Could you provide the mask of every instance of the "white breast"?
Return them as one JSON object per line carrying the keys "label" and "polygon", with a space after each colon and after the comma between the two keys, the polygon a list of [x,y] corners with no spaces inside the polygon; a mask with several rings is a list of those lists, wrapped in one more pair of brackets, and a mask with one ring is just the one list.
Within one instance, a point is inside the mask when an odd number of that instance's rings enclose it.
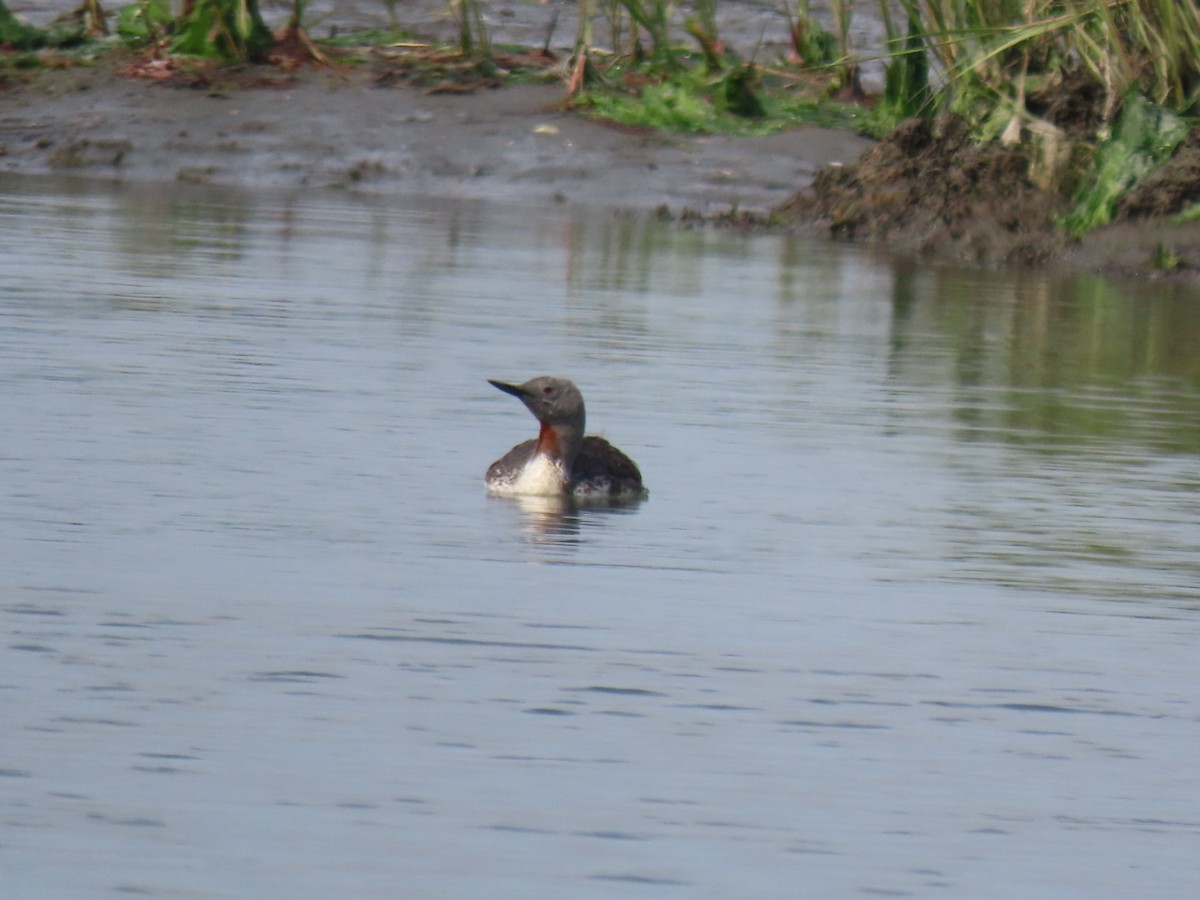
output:
{"label": "white breast", "polygon": [[566,491],[567,475],[561,463],[543,454],[535,454],[524,467],[511,478],[490,481],[487,486],[491,493],[501,495],[539,495],[544,496],[561,495]]}

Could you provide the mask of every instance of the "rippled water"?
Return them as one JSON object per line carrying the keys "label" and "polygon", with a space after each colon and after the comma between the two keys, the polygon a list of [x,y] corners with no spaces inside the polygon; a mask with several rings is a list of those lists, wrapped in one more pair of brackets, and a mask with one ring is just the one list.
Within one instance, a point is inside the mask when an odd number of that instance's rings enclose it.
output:
{"label": "rippled water", "polygon": [[[5,427],[0,450],[3,757],[0,761],[0,858],[7,890],[20,897],[819,897],[866,896],[1191,898],[1200,879],[1200,706],[1196,647],[1200,626],[1200,297],[1164,288],[899,266],[852,248],[771,236],[752,237],[555,209],[131,189],[0,181],[0,371]],[[652,497],[634,509],[565,511],[485,497],[483,468],[537,426],[517,402],[485,384],[547,372],[575,377],[588,397],[589,421],[641,464]]]}

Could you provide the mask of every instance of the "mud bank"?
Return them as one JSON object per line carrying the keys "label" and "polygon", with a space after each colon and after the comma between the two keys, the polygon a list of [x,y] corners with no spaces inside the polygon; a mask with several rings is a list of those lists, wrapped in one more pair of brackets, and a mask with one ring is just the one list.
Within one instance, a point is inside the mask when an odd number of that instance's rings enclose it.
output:
{"label": "mud bank", "polygon": [[1200,222],[1177,222],[1174,218],[1200,200],[1200,130],[1182,144],[1172,159],[1138,185],[1117,206],[1112,224],[1074,240],[1059,224],[1069,207],[1065,199],[1039,188],[1029,180],[1030,161],[1023,150],[994,143],[976,144],[961,120],[945,116],[935,120],[911,120],[862,155],[853,165],[827,168],[776,211],[794,229],[885,245],[892,252],[933,261],[1009,267],[1050,266],[1119,277],[1150,278],[1200,285]]}
{"label": "mud bank", "polygon": [[341,67],[284,72],[262,67],[214,71],[201,79],[157,81],[116,75],[110,65],[10,76],[0,88],[0,171],[18,174],[67,174],[117,181],[193,181],[250,188],[341,189],[376,193],[575,203],[642,210],[663,206],[714,213],[735,209],[766,212],[778,205],[826,164],[853,162],[871,143],[852,134],[811,126],[755,139],[705,135],[675,135],[604,125],[561,110],[563,87],[558,83],[482,87],[467,93],[431,93],[417,89],[380,86],[369,68]]}
{"label": "mud bank", "polygon": [[[765,213],[782,203],[827,164],[853,162],[871,143],[859,136],[812,126],[760,138],[667,134],[608,126],[561,111],[565,83],[548,71],[547,83],[482,87],[462,94],[401,87],[374,63],[282,72],[266,67],[217,71],[202,77],[155,80],[114,76],[119,62],[87,68],[0,76],[0,172],[68,175],[124,181],[196,181],[239,187],[321,189],[538,202],[567,202],[649,212],[661,206],[709,215],[735,210]],[[413,0],[390,7],[375,0],[314,0],[306,6],[305,21],[314,37],[363,29],[396,28],[418,42],[454,42],[457,25],[444,0]],[[493,46],[550,47],[563,60],[573,44],[578,9],[569,0],[520,0],[489,5],[484,13]],[[787,50],[788,17],[775,0],[731,0],[720,7],[722,37],[747,58],[776,60]],[[41,26],[62,10],[51,0],[10,0],[9,7]],[[881,24],[863,16],[852,35],[861,46],[877,46],[882,39]],[[282,0],[262,0],[264,15],[272,29],[286,22],[291,6]],[[597,16],[597,38],[603,42],[607,25]],[[819,15],[830,26],[832,16],[823,8]]]}

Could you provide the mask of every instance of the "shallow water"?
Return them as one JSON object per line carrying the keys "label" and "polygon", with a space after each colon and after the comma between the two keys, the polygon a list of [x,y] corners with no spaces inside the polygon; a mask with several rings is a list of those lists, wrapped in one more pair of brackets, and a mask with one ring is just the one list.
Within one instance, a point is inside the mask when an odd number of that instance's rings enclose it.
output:
{"label": "shallow water", "polygon": [[[0,180],[0,367],[5,429],[0,447],[4,750],[0,766],[0,861],[11,896],[294,897],[1192,897],[1200,875],[1200,704],[1196,690],[1200,597],[1200,297],[1160,287],[899,266],[858,249],[781,237],[694,231],[577,210],[127,189]],[[485,497],[485,465],[537,427],[517,402],[485,384],[546,372],[573,376],[587,395],[590,423],[639,461],[652,495],[638,508],[563,510]]]}

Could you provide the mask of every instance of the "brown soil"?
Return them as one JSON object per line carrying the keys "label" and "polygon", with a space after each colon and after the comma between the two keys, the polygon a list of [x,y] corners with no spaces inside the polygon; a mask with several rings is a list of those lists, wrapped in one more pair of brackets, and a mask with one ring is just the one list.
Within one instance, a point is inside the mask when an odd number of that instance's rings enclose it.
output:
{"label": "brown soil", "polygon": [[1019,264],[1044,262],[1061,254],[1065,241],[1053,224],[1063,205],[1056,197],[1037,188],[1027,180],[1028,160],[1020,150],[993,144],[975,144],[961,120],[945,116],[935,122],[914,119],[902,124],[887,140],[871,148],[853,165],[829,168],[819,173],[810,191],[800,192],[778,211],[793,224],[821,223],[834,237],[884,241],[897,251],[984,264]]}

